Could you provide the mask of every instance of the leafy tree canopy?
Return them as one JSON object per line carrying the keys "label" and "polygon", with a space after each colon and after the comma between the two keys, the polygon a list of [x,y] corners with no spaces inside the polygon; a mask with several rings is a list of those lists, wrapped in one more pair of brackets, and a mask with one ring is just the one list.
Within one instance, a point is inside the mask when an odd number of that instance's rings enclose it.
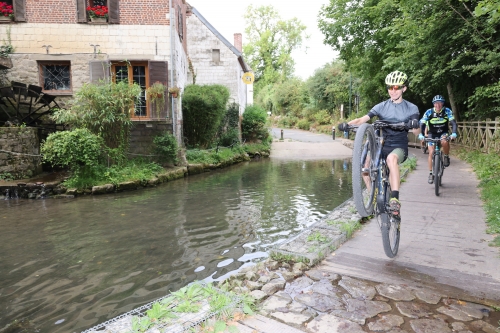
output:
{"label": "leafy tree canopy", "polygon": [[410,78],[410,90],[404,97],[418,104],[422,110],[428,108],[433,95],[440,94],[446,95],[457,118],[481,118],[500,116],[500,87],[498,80],[500,73],[499,31],[498,0],[469,1],[455,0],[398,0],[394,1],[384,0],[351,1],[347,0],[330,0],[329,4],[322,7],[319,17],[319,26],[325,37],[324,41],[338,51],[350,71],[363,80],[360,89],[363,99],[373,104],[388,97],[383,82],[386,74],[394,70],[406,71]]}
{"label": "leafy tree canopy", "polygon": [[255,8],[251,5],[247,8],[245,16],[246,26],[245,32],[249,42],[243,47],[245,56],[249,63],[255,74],[255,92],[258,93],[258,91],[267,85],[282,81],[292,76],[294,69],[294,61],[291,55],[292,51],[301,47],[303,42],[307,37],[305,32],[306,28],[297,18],[286,20],[281,19],[276,9],[272,6],[263,6]]}

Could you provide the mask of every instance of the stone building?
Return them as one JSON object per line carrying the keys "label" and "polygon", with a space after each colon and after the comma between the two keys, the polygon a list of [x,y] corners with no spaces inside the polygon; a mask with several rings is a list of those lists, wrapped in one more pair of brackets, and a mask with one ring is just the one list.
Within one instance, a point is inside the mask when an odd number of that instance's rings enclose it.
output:
{"label": "stone building", "polygon": [[[6,71],[4,81],[15,81],[40,86],[43,93],[57,96],[58,103],[63,106],[85,82],[96,82],[100,79],[124,79],[130,82],[137,82],[143,89],[141,100],[135,107],[132,118],[135,123],[131,139],[131,153],[144,153],[154,136],[166,130],[171,130],[181,143],[182,122],[181,99],[169,97],[167,103],[158,116],[145,97],[144,90],[158,80],[170,87],[174,85],[183,88],[187,81],[187,63],[186,10],[188,6],[185,0],[52,0],[48,1],[30,0],[2,0],[14,6],[14,18],[9,21],[0,21],[0,43],[10,40],[16,51],[10,55],[13,67]],[[95,22],[87,10],[87,6],[107,6],[109,16],[102,22]]]}
{"label": "stone building", "polygon": [[189,32],[187,38],[187,42],[188,56],[192,66],[192,70],[188,70],[188,83],[193,83],[193,77],[195,76],[196,84],[220,84],[226,86],[230,92],[230,100],[239,104],[240,108],[240,115],[243,113],[245,106],[253,103],[253,84],[248,85],[242,82],[243,73],[252,71],[245,62],[242,53],[242,36],[239,32],[234,34],[234,45],[221,35],[201,14],[195,7],[189,7],[187,15],[187,28]]}

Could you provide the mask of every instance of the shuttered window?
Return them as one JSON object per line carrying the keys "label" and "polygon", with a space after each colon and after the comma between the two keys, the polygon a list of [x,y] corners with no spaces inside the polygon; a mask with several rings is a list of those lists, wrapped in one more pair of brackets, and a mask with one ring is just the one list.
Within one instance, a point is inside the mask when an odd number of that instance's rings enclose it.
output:
{"label": "shuttered window", "polygon": [[13,6],[14,12],[14,17],[15,21],[20,22],[24,22],[26,21],[25,8],[25,0],[11,0]]}
{"label": "shuttered window", "polygon": [[108,23],[119,23],[119,13],[118,0],[76,0],[77,6],[77,21],[80,23],[85,23],[89,21],[89,16],[87,12],[87,5],[91,7],[102,6],[108,6]]}
{"label": "shuttered window", "polygon": [[[162,61],[149,61],[149,79],[150,85],[156,82],[160,82],[168,87],[169,78],[168,73],[168,62]],[[168,94],[166,93],[165,97],[166,102],[164,106],[157,117],[161,118],[169,118],[169,108],[168,97],[167,99]],[[156,117],[156,111],[155,114]]]}
{"label": "shuttered window", "polygon": [[178,32],[181,42],[183,39],[183,17],[182,13],[181,8],[182,7],[178,6]]}

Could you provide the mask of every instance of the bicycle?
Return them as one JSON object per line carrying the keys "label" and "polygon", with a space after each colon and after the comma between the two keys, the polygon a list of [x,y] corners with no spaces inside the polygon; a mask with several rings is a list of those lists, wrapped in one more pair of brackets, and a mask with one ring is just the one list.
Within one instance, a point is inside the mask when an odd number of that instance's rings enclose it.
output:
{"label": "bicycle", "polygon": [[368,217],[375,213],[381,231],[384,250],[385,254],[390,258],[396,257],[399,246],[401,217],[391,214],[389,203],[391,191],[389,180],[389,169],[384,158],[382,158],[382,150],[385,140],[383,133],[383,127],[389,127],[399,130],[403,129],[408,130],[407,124],[403,123],[390,123],[378,120],[371,125],[366,122],[358,127],[347,125],[349,129],[356,131],[353,150],[352,175],[353,199],[359,214],[363,217]]}
{"label": "bicycle", "polygon": [[447,136],[442,138],[425,138],[424,140],[428,143],[434,143],[435,148],[433,153],[432,160],[432,172],[434,176],[435,194],[437,196],[439,196],[439,189],[442,184],[442,178],[444,171],[445,166],[444,165],[444,157],[441,151],[441,141],[444,140],[449,141],[451,137]]}

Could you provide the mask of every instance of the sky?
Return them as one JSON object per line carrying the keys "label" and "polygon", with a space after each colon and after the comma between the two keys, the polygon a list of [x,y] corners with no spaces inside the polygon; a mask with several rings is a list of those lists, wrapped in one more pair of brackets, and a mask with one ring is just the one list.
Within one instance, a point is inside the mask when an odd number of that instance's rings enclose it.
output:
{"label": "sky", "polygon": [[318,28],[317,19],[318,14],[322,5],[329,3],[329,0],[314,0],[300,1],[278,0],[189,0],[187,2],[198,10],[229,42],[234,43],[234,33],[242,33],[243,37],[243,44],[247,43],[245,36],[245,21],[243,17],[247,7],[251,4],[255,7],[267,5],[271,4],[278,11],[281,18],[287,20],[297,17],[307,28],[306,33],[311,37],[305,41],[304,40],[302,49],[294,51],[292,55],[295,61],[295,74],[303,79],[306,79],[314,74],[314,70],[333,60],[337,57],[338,53],[334,52],[331,47],[323,44],[323,35]]}

